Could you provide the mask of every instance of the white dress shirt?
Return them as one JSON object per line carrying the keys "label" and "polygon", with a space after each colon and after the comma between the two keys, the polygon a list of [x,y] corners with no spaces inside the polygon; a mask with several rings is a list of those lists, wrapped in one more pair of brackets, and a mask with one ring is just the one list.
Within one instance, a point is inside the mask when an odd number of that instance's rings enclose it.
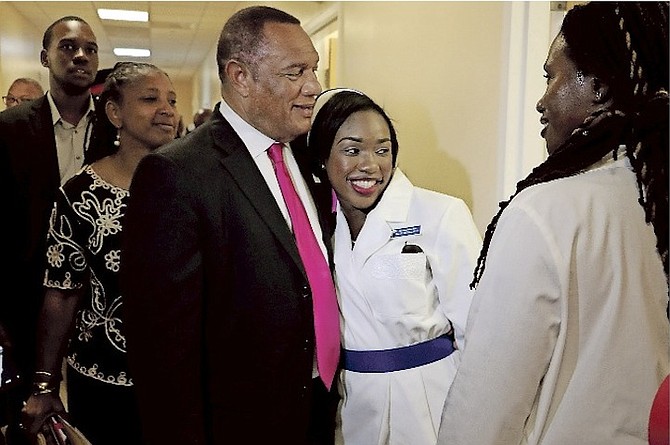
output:
{"label": "white dress shirt", "polygon": [[49,101],[54,129],[58,160],[60,177],[62,185],[83,167],[85,147],[89,144],[91,135],[91,129],[94,112],[94,103],[91,97],[88,111],[78,123],[73,124],[63,120],[50,92],[47,92],[47,99]]}

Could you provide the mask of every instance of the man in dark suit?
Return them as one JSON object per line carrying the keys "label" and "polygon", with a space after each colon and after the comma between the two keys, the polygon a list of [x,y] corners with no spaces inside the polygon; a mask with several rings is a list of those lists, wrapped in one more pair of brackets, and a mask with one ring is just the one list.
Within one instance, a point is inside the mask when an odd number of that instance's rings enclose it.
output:
{"label": "man in dark suit", "polygon": [[[29,395],[34,378],[35,342],[36,324],[43,294],[42,284],[46,260],[45,243],[49,217],[57,189],[82,166],[94,108],[89,88],[95,78],[98,66],[98,48],[95,35],[88,24],[81,18],[68,16],[58,20],[48,27],[44,34],[40,60],[49,71],[49,89],[47,94],[33,101],[23,103],[0,113],[0,187],[6,198],[3,204],[8,236],[2,250],[4,258],[2,269],[2,280],[11,291],[5,292],[0,297],[0,321],[5,327],[9,337],[3,346],[9,346],[5,352],[12,355],[17,365],[22,383],[9,394],[8,443],[21,443],[23,436],[19,431],[19,415],[22,403]],[[50,376],[51,385],[60,381],[60,376]],[[45,379],[46,375],[38,375],[38,379]]]}
{"label": "man in dark suit", "polygon": [[267,150],[275,141],[284,144],[284,158],[322,250],[328,258],[332,198],[329,189],[320,189],[310,172],[305,151],[296,140],[308,132],[315,96],[322,90],[315,75],[319,57],[298,19],[272,7],[249,7],[233,15],[222,30],[217,53],[223,100],[216,106],[212,117],[188,136],[171,143],[144,158],[134,175],[126,217],[121,273],[130,368],[134,376],[146,445],[300,444],[332,444],[337,393],[334,378],[323,378],[321,368],[315,368],[315,345],[313,295],[289,222],[287,210]]}

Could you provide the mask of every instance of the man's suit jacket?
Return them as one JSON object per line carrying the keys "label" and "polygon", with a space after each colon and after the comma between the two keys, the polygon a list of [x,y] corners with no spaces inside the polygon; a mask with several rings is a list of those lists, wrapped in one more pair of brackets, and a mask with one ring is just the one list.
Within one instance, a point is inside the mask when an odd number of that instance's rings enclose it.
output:
{"label": "man's suit jacket", "polygon": [[36,321],[43,294],[42,282],[45,268],[45,244],[49,217],[56,193],[60,185],[58,161],[50,107],[46,96],[0,112],[0,188],[6,196],[4,206],[4,220],[7,230],[3,250],[2,280],[7,290],[0,297],[0,321],[6,326],[15,348],[14,355],[22,372],[31,374],[34,366]]}
{"label": "man's suit jacket", "polygon": [[[314,337],[311,293],[294,239],[271,193],[244,144],[216,108],[213,118],[186,137],[177,140],[142,159],[133,179],[124,229],[121,269],[130,370],[134,375],[146,444],[262,444],[277,443],[306,444],[311,402]],[[326,243],[329,247],[331,189],[319,189],[307,167],[304,154],[295,142],[291,144],[318,207]]]}

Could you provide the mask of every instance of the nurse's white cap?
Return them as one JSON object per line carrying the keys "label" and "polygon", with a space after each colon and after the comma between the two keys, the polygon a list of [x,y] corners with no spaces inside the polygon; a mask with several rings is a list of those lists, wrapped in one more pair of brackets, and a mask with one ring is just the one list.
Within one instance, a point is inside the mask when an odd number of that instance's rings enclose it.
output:
{"label": "nurse's white cap", "polygon": [[354,89],[348,88],[334,88],[323,91],[319,94],[316,99],[312,114],[311,122],[312,125],[319,111],[323,106],[326,103],[334,96],[339,93],[344,92],[353,92],[362,95],[366,95],[360,91]]}
{"label": "nurse's white cap", "polygon": [[[317,96],[313,109],[311,120],[311,125],[313,125],[315,119],[320,109],[334,96],[339,93],[344,92],[353,92],[361,95],[365,94],[355,89],[345,88],[332,88],[334,89],[329,89],[322,92]],[[307,135],[307,140],[309,141],[311,132],[311,128]]]}

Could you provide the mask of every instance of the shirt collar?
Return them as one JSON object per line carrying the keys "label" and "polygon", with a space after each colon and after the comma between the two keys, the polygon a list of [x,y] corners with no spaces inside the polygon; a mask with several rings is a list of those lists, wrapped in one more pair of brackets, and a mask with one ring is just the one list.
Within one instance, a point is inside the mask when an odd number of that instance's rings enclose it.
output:
{"label": "shirt collar", "polygon": [[219,108],[222,115],[230,124],[234,130],[242,140],[253,158],[263,154],[275,141],[259,131],[243,119],[222,99]]}
{"label": "shirt collar", "polygon": [[[51,91],[47,91],[47,99],[50,105],[51,114],[52,118],[52,125],[55,125],[62,119],[60,113],[50,92]],[[90,117],[95,111],[95,104],[91,95],[89,98],[89,105],[88,110],[85,117]]]}
{"label": "shirt collar", "polygon": [[624,158],[627,158],[626,150],[626,146],[622,144],[617,148],[616,155],[616,160],[613,152],[609,152],[598,161],[593,164],[584,170],[590,171],[602,168],[604,167],[608,167],[612,164],[619,161]]}

